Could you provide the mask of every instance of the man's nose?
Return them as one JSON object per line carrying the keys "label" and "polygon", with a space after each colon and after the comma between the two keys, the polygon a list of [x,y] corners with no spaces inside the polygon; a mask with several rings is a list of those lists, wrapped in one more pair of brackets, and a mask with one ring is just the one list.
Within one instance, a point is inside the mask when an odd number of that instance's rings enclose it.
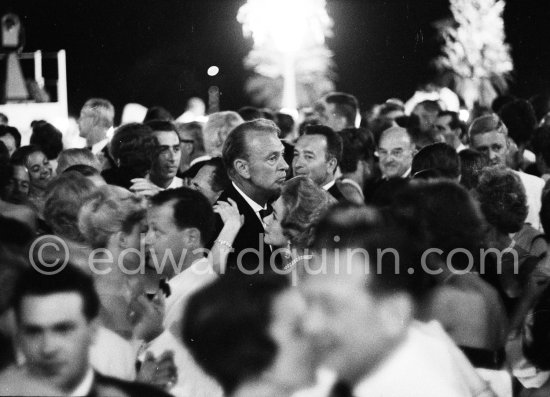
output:
{"label": "man's nose", "polygon": [[295,156],[292,163],[293,170],[298,169],[302,167],[304,163],[301,157],[299,156]]}
{"label": "man's nose", "polygon": [[55,336],[50,333],[46,332],[42,337],[40,343],[40,352],[42,356],[46,357],[50,357],[50,358],[56,354],[59,348],[58,340]]}
{"label": "man's nose", "polygon": [[263,218],[263,222],[268,226],[272,223],[273,219],[273,215],[271,214]]}
{"label": "man's nose", "polygon": [[289,166],[287,162],[285,160],[283,156],[281,156],[280,163],[280,168],[286,170],[284,171],[288,170]]}
{"label": "man's nose", "polygon": [[153,232],[149,229],[145,234],[143,241],[146,247],[148,247],[152,244],[152,240]]}

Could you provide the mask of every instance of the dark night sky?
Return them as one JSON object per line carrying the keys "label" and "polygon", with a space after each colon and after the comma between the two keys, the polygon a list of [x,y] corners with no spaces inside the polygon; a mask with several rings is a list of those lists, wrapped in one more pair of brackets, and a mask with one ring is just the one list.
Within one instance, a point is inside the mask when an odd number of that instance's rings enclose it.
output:
{"label": "dark night sky", "polygon": [[[2,14],[9,9],[21,16],[26,29],[26,51],[41,49],[45,51],[67,50],[68,95],[70,111],[76,114],[87,97],[96,96],[108,98],[115,104],[118,114],[126,102],[137,102],[147,106],[162,105],[177,115],[183,111],[187,98],[198,95],[206,99],[207,87],[213,83],[220,85],[222,109],[235,109],[248,103],[242,88],[247,73],[242,66],[242,60],[252,44],[243,38],[241,26],[236,20],[236,12],[246,0],[168,0],[146,1],[114,0],[110,1],[56,0],[52,1],[28,0],[4,0],[0,6]],[[427,62],[437,49],[429,23],[448,13],[447,0],[328,0],[328,11],[334,21],[334,36],[328,43],[335,54],[339,77],[337,88],[357,95],[363,106],[395,96],[407,99],[421,81],[427,77]],[[508,0],[505,13],[506,33],[512,46],[515,65],[513,93],[524,97],[550,88],[550,2],[535,0]],[[211,65],[218,65],[222,71],[214,78],[208,77],[205,70]]]}

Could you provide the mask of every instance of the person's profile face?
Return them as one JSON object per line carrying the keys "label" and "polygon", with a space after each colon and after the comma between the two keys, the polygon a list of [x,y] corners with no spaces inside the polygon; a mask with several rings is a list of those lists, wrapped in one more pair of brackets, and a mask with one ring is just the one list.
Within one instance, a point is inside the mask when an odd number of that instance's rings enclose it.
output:
{"label": "person's profile face", "polygon": [[292,163],[294,176],[306,176],[313,180],[317,185],[322,186],[330,181],[333,175],[333,169],[331,169],[327,154],[327,142],[325,137],[321,135],[302,135],[297,142],[294,149],[294,154]]}
{"label": "person's profile face", "polygon": [[0,141],[4,143],[8,150],[10,158],[17,148],[15,138],[9,133],[2,136],[0,136]]}
{"label": "person's profile face", "polygon": [[141,264],[141,247],[145,245],[145,237],[148,229],[147,224],[147,220],[144,218],[133,225],[129,233],[126,233],[125,239],[126,243],[124,247],[120,247],[125,250],[123,258],[125,269],[137,270]]}
{"label": "person's profile face", "polygon": [[437,117],[437,112],[429,111],[422,106],[418,106],[413,110],[413,114],[414,114],[419,118],[421,131],[428,131],[433,128]]}
{"label": "person's profile face", "polygon": [[184,231],[179,229],[175,223],[174,214],[173,202],[169,202],[158,206],[151,206],[147,212],[147,225],[148,229],[145,238],[145,246],[148,257],[148,263],[150,267],[160,269],[164,262],[164,266],[162,272],[169,277],[174,271],[174,266],[180,266],[184,260],[182,256],[187,254],[184,235]]}
{"label": "person's profile face", "polygon": [[369,293],[366,284],[370,276],[365,274],[365,259],[358,255],[347,256],[347,254],[335,255],[332,251],[324,258],[317,256],[314,261],[316,266],[324,266],[325,271],[307,276],[300,288],[307,303],[307,310],[304,321],[304,332],[312,340],[318,365],[324,366],[341,374],[352,377],[359,375],[376,362],[387,348],[386,337],[382,320],[382,310],[376,299]]}
{"label": "person's profile face", "polygon": [[288,166],[284,159],[284,147],[275,134],[261,133],[247,139],[247,142],[249,182],[259,190],[270,195],[275,195],[280,193],[282,187],[286,180],[286,173]]}
{"label": "person's profile face", "polygon": [[5,196],[7,200],[14,203],[19,204],[26,202],[28,195],[29,191],[30,181],[29,175],[26,167],[18,165],[14,165],[13,168],[13,172],[12,177],[8,185],[5,190]]}
{"label": "person's profile face", "polygon": [[316,362],[314,359],[311,341],[303,331],[303,323],[306,312],[306,302],[296,288],[289,288],[275,297],[272,303],[271,312],[271,323],[269,327],[269,334],[277,346],[276,356],[269,371],[269,377],[278,384],[284,384],[287,389],[299,389],[313,383],[315,379]]}
{"label": "person's profile face", "polygon": [[30,295],[23,297],[20,307],[20,312],[18,324],[19,345],[26,359],[27,366],[30,372],[37,377],[45,379],[64,392],[69,393],[81,382],[89,367],[88,352],[93,340],[94,328],[85,316],[83,310],[83,297],[77,292],[61,292],[48,295]]}
{"label": "person's profile face", "polygon": [[81,111],[79,117],[77,121],[79,130],[79,136],[83,138],[87,138],[93,128],[94,128],[96,116],[94,111],[88,108],[84,107]]}
{"label": "person's profile face", "polygon": [[340,117],[336,111],[336,105],[333,103],[327,103],[323,102],[323,104],[317,107],[317,115],[319,120],[321,124],[331,128],[335,131],[339,131],[345,128],[345,121]]}
{"label": "person's profile face", "polygon": [[201,167],[194,178],[190,182],[189,187],[202,193],[209,201],[211,205],[215,204],[221,193],[221,191],[217,192],[212,189],[212,180],[215,167],[210,165],[206,165]]}
{"label": "person's profile face", "polygon": [[285,211],[282,197],[280,197],[272,204],[273,212],[264,219],[266,225],[265,230],[265,235],[264,239],[265,243],[277,247],[285,247],[288,243],[288,238],[284,235],[282,226],[281,225],[281,221],[284,216],[284,211]]}

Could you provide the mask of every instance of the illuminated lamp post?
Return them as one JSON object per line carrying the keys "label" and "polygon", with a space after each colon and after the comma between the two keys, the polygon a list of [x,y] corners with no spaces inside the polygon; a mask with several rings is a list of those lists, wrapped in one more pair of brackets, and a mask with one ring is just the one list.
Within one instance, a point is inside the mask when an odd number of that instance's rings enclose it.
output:
{"label": "illuminated lamp post", "polygon": [[[245,60],[245,65],[253,70],[258,74],[272,79],[283,78],[283,87],[280,107],[291,109],[296,109],[299,104],[297,98],[297,90],[299,83],[297,76],[310,70],[317,73],[327,73],[331,66],[331,53],[325,47],[325,37],[330,36],[332,23],[325,9],[326,0],[249,0],[240,8],[237,18],[243,25],[244,36],[253,38],[253,49]],[[313,50],[318,50],[309,58],[308,62],[304,62],[305,57]],[[324,51],[318,52],[319,47],[323,47]],[[323,54],[320,58],[319,53]]]}

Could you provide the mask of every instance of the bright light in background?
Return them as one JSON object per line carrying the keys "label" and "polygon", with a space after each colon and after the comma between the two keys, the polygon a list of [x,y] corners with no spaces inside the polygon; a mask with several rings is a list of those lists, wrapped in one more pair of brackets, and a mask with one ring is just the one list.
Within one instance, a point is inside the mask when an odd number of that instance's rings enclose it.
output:
{"label": "bright light in background", "polygon": [[210,66],[207,71],[207,74],[210,76],[216,76],[219,72],[219,67],[215,66]]}
{"label": "bright light in background", "polygon": [[[243,26],[243,32],[246,37],[252,37],[254,44],[253,48],[245,60],[245,66],[254,70],[257,74],[268,77],[272,82],[280,77],[283,77],[282,98],[278,106],[294,109],[297,107],[297,79],[298,71],[309,78],[316,73],[309,73],[317,70],[317,76],[324,74],[329,68],[332,54],[325,45],[325,36],[331,36],[332,21],[326,10],[326,0],[249,0],[239,10],[237,19]],[[267,95],[271,98],[275,95]],[[268,87],[269,83],[263,86]]]}
{"label": "bright light in background", "polygon": [[470,113],[467,109],[463,108],[459,110],[459,119],[464,122],[467,123],[470,117]]}
{"label": "bright light in background", "polygon": [[312,44],[324,44],[326,31],[332,26],[332,22],[325,9],[326,0],[249,0],[240,8],[237,19],[243,26],[244,35],[253,37],[255,46],[269,46],[274,45],[276,49],[284,53],[297,51]]}

